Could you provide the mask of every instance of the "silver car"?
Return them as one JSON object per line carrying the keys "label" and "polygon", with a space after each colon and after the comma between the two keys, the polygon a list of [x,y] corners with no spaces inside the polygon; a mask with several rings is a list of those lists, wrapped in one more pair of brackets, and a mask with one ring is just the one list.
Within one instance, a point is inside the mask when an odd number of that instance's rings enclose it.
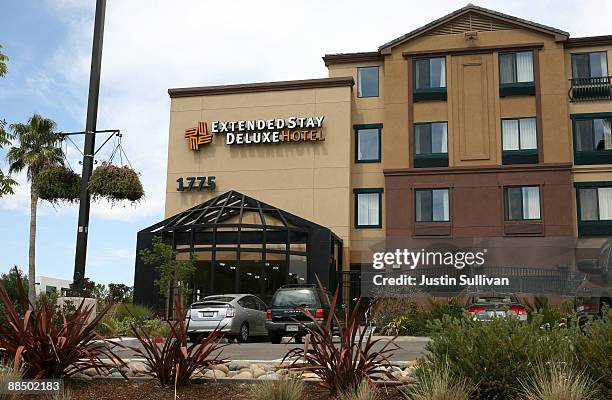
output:
{"label": "silver car", "polygon": [[247,342],[252,336],[267,336],[266,324],[266,304],[256,296],[248,294],[225,294],[209,296],[192,304],[187,315],[188,333],[190,340],[194,341],[199,336],[210,332],[219,326],[226,335],[237,339],[241,342]]}

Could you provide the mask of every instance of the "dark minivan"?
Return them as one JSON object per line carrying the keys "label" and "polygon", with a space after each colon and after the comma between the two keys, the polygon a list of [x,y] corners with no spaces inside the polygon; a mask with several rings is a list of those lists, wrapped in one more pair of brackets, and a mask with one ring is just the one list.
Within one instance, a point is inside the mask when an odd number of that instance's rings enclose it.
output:
{"label": "dark minivan", "polygon": [[293,336],[296,343],[301,343],[303,337],[307,332],[306,327],[313,327],[314,323],[301,311],[301,308],[309,311],[320,322],[324,322],[329,314],[331,294],[328,291],[319,289],[316,285],[285,285],[276,291],[267,310],[266,319],[266,327],[271,342],[275,344],[280,344],[284,336]]}

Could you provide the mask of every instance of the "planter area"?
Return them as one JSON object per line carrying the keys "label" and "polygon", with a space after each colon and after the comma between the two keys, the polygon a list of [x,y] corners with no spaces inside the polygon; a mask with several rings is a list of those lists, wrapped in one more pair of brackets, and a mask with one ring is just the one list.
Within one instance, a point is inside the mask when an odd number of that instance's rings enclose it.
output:
{"label": "planter area", "polygon": [[[73,400],[132,400],[136,399],[157,400],[169,400],[174,399],[174,388],[163,388],[153,381],[122,381],[100,380],[93,384],[78,382],[71,382],[67,385]],[[216,400],[220,399],[243,400],[251,400],[250,387],[255,384],[236,384],[232,385],[215,383],[194,384],[177,390],[177,398],[183,400]],[[322,400],[333,399],[327,393],[313,385],[305,385],[304,396],[300,400]],[[381,395],[380,400],[396,400],[405,399],[397,388],[380,388]],[[23,399],[48,399],[43,396],[22,396]]]}
{"label": "planter area", "polygon": [[[210,368],[195,372],[192,376],[193,381],[201,383],[211,379],[221,382],[257,380],[274,380],[285,377],[298,380],[317,382],[317,376],[310,372],[287,369],[287,364],[259,362],[261,363],[253,363],[246,361],[231,361],[226,363],[215,365]],[[96,384],[106,378],[124,379],[121,373],[130,378],[148,378],[149,369],[141,360],[124,360],[127,366],[122,368],[110,367],[98,371],[92,367],[72,376],[72,380],[83,382],[90,382],[95,380]],[[415,382],[411,376],[416,367],[416,359],[415,361],[397,362],[386,368],[392,377],[374,374],[372,378],[388,381],[389,384],[409,384]]]}

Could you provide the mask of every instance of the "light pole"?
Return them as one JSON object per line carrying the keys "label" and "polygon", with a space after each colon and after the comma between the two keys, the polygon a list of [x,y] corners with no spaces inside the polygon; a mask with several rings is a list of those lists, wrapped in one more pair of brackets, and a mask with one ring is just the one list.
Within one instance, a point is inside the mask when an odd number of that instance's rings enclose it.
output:
{"label": "light pole", "polygon": [[104,27],[106,0],[96,0],[96,4],[92,53],[85,134],[82,168],[82,182],[80,196],[77,237],[73,283],[73,289],[82,290],[85,271],[90,208],[90,195],[88,185],[93,169],[95,149],[95,140],[99,94]]}

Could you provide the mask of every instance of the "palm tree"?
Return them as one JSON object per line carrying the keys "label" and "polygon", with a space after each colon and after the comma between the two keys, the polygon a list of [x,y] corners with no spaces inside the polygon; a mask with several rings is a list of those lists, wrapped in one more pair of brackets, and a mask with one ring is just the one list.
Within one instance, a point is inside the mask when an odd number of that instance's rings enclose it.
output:
{"label": "palm tree", "polygon": [[0,77],[4,77],[2,76],[6,75],[7,71],[6,61],[8,61],[8,57],[4,54],[2,53],[1,48],[2,50],[2,45],[0,45]]}
{"label": "palm tree", "polygon": [[63,153],[58,145],[58,135],[54,132],[56,125],[53,120],[34,114],[26,124],[18,123],[9,125],[19,145],[9,148],[6,156],[9,163],[9,173],[20,172],[26,169],[29,183],[30,181],[31,203],[29,250],[28,287],[28,298],[32,305],[36,303],[35,284],[35,251],[36,229],[36,220],[38,197],[34,183],[37,175],[44,166],[63,164]]}

